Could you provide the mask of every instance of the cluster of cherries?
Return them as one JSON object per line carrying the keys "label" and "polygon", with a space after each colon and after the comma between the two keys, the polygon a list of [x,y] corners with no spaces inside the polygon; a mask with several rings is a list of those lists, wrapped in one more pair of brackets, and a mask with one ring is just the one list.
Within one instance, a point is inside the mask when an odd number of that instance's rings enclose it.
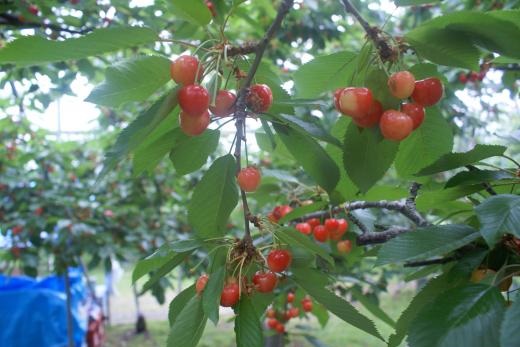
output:
{"label": "cluster of cherries", "polygon": [[432,77],[416,81],[414,75],[408,71],[400,71],[391,75],[388,80],[388,87],[392,95],[399,99],[406,99],[411,98],[412,101],[403,102],[399,110],[390,109],[384,111],[380,102],[373,97],[370,89],[362,87],[349,87],[337,89],[334,94],[334,102],[336,109],[344,115],[352,117],[355,124],[366,129],[379,124],[382,135],[387,139],[395,141],[401,141],[422,124],[425,114],[424,108],[435,104],[442,98],[443,88],[441,81],[437,78]]}
{"label": "cluster of cherries", "polygon": [[[286,301],[289,305],[286,310],[282,311],[277,310],[272,307],[267,309],[266,314],[266,323],[267,327],[271,329],[276,331],[281,334],[285,332],[285,323],[292,319],[300,316],[300,309],[294,305],[295,295],[293,292],[288,292]],[[311,312],[313,308],[313,301],[307,296],[301,300],[300,306],[304,312]]]}
{"label": "cluster of cherries", "polygon": [[[270,271],[257,271],[252,278],[252,288],[261,293],[269,293],[274,290],[278,282],[278,278],[276,274],[285,271],[289,266],[292,260],[292,255],[290,251],[283,249],[272,249],[267,257],[267,266]],[[220,305],[224,307],[232,307],[239,301],[240,297],[241,289],[240,285],[235,277],[229,277],[221,293]],[[209,278],[205,273],[196,280],[196,293],[201,294],[205,287]],[[243,278],[242,285],[242,289],[248,290],[247,278]]]}
{"label": "cluster of cherries", "polygon": [[[206,88],[196,83],[201,81],[204,73],[204,68],[196,56],[182,55],[170,64],[170,72],[172,79],[178,84],[182,86],[177,95],[179,104],[181,111],[179,117],[180,126],[184,133],[190,136],[201,135],[210,123],[210,115],[209,110],[215,117],[224,117],[229,116],[234,113],[235,109],[236,96],[233,92],[226,90],[219,90],[215,99],[214,105],[210,105],[210,96]],[[250,87],[246,100],[246,104],[253,112],[258,113],[266,112],[270,107],[273,101],[272,93],[269,87],[263,84],[255,84]]]}
{"label": "cluster of cherries", "polygon": [[483,81],[486,75],[490,68],[490,64],[488,63],[483,63],[480,68],[479,72],[474,71],[468,72],[463,72],[459,73],[458,78],[459,82],[463,84],[467,84],[469,82],[473,83],[477,83],[477,81]]}

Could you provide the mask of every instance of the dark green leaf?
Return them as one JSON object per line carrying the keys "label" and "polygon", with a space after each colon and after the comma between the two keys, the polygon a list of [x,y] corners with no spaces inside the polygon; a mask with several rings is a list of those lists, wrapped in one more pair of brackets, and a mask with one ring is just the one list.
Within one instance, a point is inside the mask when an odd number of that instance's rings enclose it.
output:
{"label": "dark green leaf", "polygon": [[156,270],[165,264],[174,256],[173,252],[167,250],[166,247],[161,247],[161,248],[149,256],[144,259],[138,261],[133,271],[132,276],[132,283],[135,283],[138,279],[142,277],[148,273]]}
{"label": "dark green leaf", "polygon": [[383,311],[377,303],[373,302],[356,287],[352,287],[350,291],[354,299],[360,302],[368,311],[381,320],[390,326],[395,328],[395,323],[389,315],[384,311]]}
{"label": "dark green leaf", "polygon": [[511,233],[520,238],[520,196],[509,194],[502,194],[500,195],[493,196],[487,199],[475,208],[476,213],[481,225],[480,232],[490,247],[493,247],[505,233]]}
{"label": "dark green leaf", "polygon": [[198,136],[189,136],[181,134],[178,141],[170,154],[170,158],[178,174],[186,174],[197,170],[206,163],[209,156],[216,150],[220,136],[220,131],[208,129],[205,132]]}
{"label": "dark green leaf", "polygon": [[171,242],[167,244],[168,249],[169,249],[175,252],[185,252],[194,250],[198,248],[202,247],[203,244],[198,240],[191,239],[188,239],[184,240],[180,240]]}
{"label": "dark green leaf", "polygon": [[491,145],[482,145],[478,144],[471,151],[460,153],[451,153],[444,155],[434,163],[420,170],[417,174],[419,176],[429,175],[454,169],[465,166],[466,165],[473,164],[484,159],[496,156],[501,156],[507,148],[503,146]]}
{"label": "dark green leaf", "polygon": [[170,326],[172,326],[179,315],[189,301],[196,295],[195,284],[193,284],[176,295],[174,299],[171,302],[169,306],[168,317]]}
{"label": "dark green leaf", "polygon": [[225,231],[225,226],[232,211],[235,207],[238,201],[238,191],[235,178],[236,168],[236,161],[232,155],[227,155],[217,159],[206,173],[202,179],[197,185],[188,206],[188,220],[195,230],[197,237],[202,239],[218,237],[223,235]]}
{"label": "dark green leaf", "polygon": [[283,123],[300,132],[305,135],[310,135],[314,137],[319,140],[327,142],[337,146],[341,146],[341,142],[336,138],[329,134],[321,125],[317,119],[314,119],[314,122],[304,120],[294,116],[282,114],[278,115],[270,115],[276,120]]}
{"label": "dark green leaf", "polygon": [[421,228],[417,230],[402,234],[391,240],[383,245],[378,254],[377,265],[381,265],[398,262],[410,261],[427,258],[448,253],[461,247],[479,238],[480,234],[474,229],[465,225],[454,225],[429,226]]}
{"label": "dark green leaf", "polygon": [[179,127],[164,134],[156,140],[146,146],[142,146],[137,150],[135,152],[133,159],[133,175],[137,176],[144,172],[151,174],[155,168],[163,158],[176,144],[178,140],[183,134]]}
{"label": "dark green leaf", "polygon": [[169,273],[190,255],[191,251],[188,252],[180,253],[172,255],[168,261],[166,262],[156,270],[153,273],[148,281],[144,284],[141,290],[141,294],[145,292],[154,286],[158,281]]}
{"label": "dark green leaf", "polygon": [[195,295],[187,302],[174,321],[169,334],[167,342],[167,347],[179,347],[184,346],[189,347],[197,345],[201,337],[205,327],[207,319],[202,308],[202,300],[200,296]]}
{"label": "dark green leaf", "polygon": [[237,316],[235,319],[235,329],[237,347],[260,347],[264,346],[263,341],[263,334],[262,327],[260,323],[260,315],[256,312],[250,297],[246,295],[243,295],[236,309]]}
{"label": "dark green leaf", "polygon": [[464,171],[457,174],[448,180],[444,188],[449,188],[454,187],[460,185],[471,185],[480,183],[515,178],[511,174],[502,171],[484,170],[480,170],[476,171]]}
{"label": "dark green leaf", "polygon": [[509,346],[520,346],[520,298],[517,294],[515,301],[512,304],[506,311],[505,316],[500,329],[500,346],[504,347]]}
{"label": "dark green leaf", "polygon": [[209,274],[210,274],[208,281],[203,293],[203,307],[204,311],[210,320],[216,325],[219,319],[219,310],[220,298],[224,284],[226,273],[226,263],[227,247],[221,247],[212,254]]}
{"label": "dark green leaf", "polygon": [[319,256],[325,260],[332,265],[334,265],[334,261],[327,251],[318,245],[312,240],[307,236],[299,232],[292,228],[281,228],[276,230],[275,234],[282,242],[286,243],[291,246],[298,247],[302,247],[310,252]]}

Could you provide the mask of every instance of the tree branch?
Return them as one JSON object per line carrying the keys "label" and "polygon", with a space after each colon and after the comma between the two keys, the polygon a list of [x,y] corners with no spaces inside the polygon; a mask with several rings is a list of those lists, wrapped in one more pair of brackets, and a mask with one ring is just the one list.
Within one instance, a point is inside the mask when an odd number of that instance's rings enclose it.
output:
{"label": "tree branch", "polygon": [[400,234],[414,230],[415,229],[401,227],[397,226],[392,226],[384,231],[378,232],[374,232],[364,233],[358,236],[356,241],[358,245],[363,245],[384,243]]}

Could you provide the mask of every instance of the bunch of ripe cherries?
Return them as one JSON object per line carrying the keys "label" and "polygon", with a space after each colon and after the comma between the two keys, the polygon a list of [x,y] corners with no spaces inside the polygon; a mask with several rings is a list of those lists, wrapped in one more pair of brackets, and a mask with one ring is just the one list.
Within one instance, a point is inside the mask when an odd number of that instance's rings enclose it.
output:
{"label": "bunch of ripe cherries", "polygon": [[[287,307],[281,310],[278,310],[273,307],[268,308],[265,313],[266,319],[266,324],[270,329],[275,330],[281,334],[285,332],[285,323],[289,321],[290,319],[299,317],[301,312],[294,302],[295,300],[295,295],[292,291],[287,293],[286,301]],[[300,305],[304,313],[311,312],[313,308],[313,303],[310,297],[306,296],[301,300]]]}
{"label": "bunch of ripe cherries", "polygon": [[384,111],[380,102],[373,97],[370,89],[362,87],[349,87],[337,89],[334,94],[334,102],[336,109],[344,115],[352,117],[355,124],[363,128],[370,128],[378,125],[384,138],[395,141],[401,141],[407,137],[422,124],[425,114],[424,108],[436,104],[441,98],[443,94],[443,87],[441,82],[438,78],[432,77],[416,81],[414,75],[408,71],[400,71],[391,75],[388,80],[388,87],[391,94],[398,99],[412,99],[401,104],[400,111],[392,109]]}

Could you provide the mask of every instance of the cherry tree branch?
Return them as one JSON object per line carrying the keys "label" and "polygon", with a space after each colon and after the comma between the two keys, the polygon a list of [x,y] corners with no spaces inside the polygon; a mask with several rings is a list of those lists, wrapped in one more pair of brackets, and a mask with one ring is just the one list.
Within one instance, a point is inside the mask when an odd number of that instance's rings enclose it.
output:
{"label": "cherry tree branch", "polygon": [[[276,32],[280,27],[283,20],[293,5],[294,0],[283,0],[278,9],[277,14],[273,22],[266,32],[262,40],[247,49],[254,49],[255,54],[255,59],[240,89],[237,94],[237,100],[235,106],[235,111],[234,116],[236,120],[236,128],[237,140],[234,153],[237,163],[237,175],[241,168],[241,150],[242,141],[246,142],[245,127],[245,121],[247,116],[246,105],[246,98],[249,91],[249,88],[259,66],[265,51],[270,41],[274,36]],[[241,190],[241,197],[244,215],[245,231],[244,240],[252,242],[249,224],[251,216],[245,191]]]}

